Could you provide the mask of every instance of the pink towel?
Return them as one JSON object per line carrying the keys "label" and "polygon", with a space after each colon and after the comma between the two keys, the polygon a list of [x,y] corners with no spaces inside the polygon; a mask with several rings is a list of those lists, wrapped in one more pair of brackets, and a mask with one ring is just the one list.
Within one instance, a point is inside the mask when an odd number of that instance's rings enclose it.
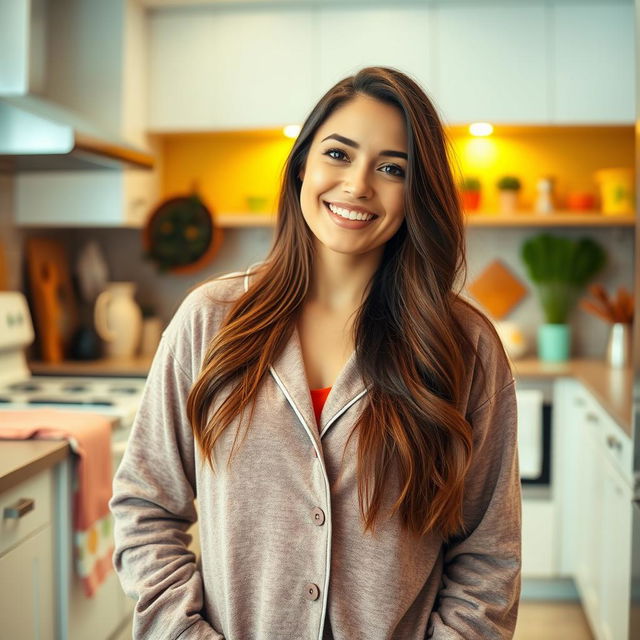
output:
{"label": "pink towel", "polygon": [[108,506],[112,493],[111,428],[109,418],[86,412],[43,409],[0,412],[0,439],[67,439],[73,451],[78,457],[74,475],[73,516],[75,568],[82,582],[85,594],[91,598],[112,569],[113,540],[110,514]]}

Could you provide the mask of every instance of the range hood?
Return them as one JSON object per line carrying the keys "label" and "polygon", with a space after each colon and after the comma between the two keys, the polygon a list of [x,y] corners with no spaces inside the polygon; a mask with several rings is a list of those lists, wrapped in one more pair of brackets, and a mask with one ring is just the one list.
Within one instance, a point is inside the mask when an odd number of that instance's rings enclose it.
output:
{"label": "range hood", "polygon": [[[93,122],[106,122],[98,117],[92,120],[90,109],[82,108],[82,116],[68,107],[77,103],[53,97],[61,80],[79,77],[71,60],[84,69],[90,56],[74,46],[91,38],[91,29],[113,29],[109,39],[115,42],[124,28],[123,1],[83,3],[81,12],[78,3],[71,0],[1,0],[0,5],[0,170],[15,171],[97,169],[119,169],[130,167],[149,169],[153,166],[153,156],[144,150],[133,147],[115,135],[99,129]],[[111,98],[118,105],[119,97],[115,93]],[[96,67],[94,75],[99,76],[101,69]],[[111,13],[100,13],[106,6]],[[89,85],[85,91],[92,92]]]}
{"label": "range hood", "polygon": [[125,167],[152,169],[154,160],[150,153],[131,146],[113,136],[106,135],[79,116],[45,99],[32,95],[0,97],[0,171],[70,170],[121,169]]}

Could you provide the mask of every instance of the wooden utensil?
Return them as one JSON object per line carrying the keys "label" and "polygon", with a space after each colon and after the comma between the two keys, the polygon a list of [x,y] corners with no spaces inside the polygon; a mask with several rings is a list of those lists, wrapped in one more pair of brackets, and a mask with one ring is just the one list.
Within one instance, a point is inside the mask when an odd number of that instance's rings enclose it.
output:
{"label": "wooden utensil", "polygon": [[35,329],[40,347],[42,359],[49,362],[59,362],[63,360],[71,338],[77,323],[77,312],[67,259],[63,246],[52,239],[32,237],[27,239],[26,254],[31,295],[33,304]]}

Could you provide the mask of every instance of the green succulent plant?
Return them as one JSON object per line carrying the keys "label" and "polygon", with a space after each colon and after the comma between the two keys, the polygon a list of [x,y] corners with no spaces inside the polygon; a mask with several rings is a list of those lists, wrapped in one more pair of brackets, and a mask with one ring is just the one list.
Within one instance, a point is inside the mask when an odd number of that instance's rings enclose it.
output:
{"label": "green succulent plant", "polygon": [[512,176],[502,176],[497,182],[498,189],[503,190],[507,190],[516,191],[521,188],[521,183],[518,177]]}
{"label": "green succulent plant", "polygon": [[481,191],[481,184],[479,179],[475,177],[468,177],[461,180],[460,189],[463,191]]}
{"label": "green succulent plant", "polygon": [[606,252],[598,243],[589,238],[582,238],[576,241],[546,233],[542,233],[526,240],[521,247],[521,256],[530,278],[537,290],[547,323],[552,324],[565,324],[569,314],[576,304],[579,296],[588,283],[606,264]]}

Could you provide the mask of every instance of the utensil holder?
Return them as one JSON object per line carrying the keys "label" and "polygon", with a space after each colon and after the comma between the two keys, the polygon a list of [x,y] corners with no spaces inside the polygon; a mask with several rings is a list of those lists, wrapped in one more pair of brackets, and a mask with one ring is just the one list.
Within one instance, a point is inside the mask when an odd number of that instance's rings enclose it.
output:
{"label": "utensil holder", "polygon": [[615,323],[611,326],[607,348],[606,357],[608,365],[613,368],[622,368],[630,365],[631,357],[631,325],[623,323]]}

